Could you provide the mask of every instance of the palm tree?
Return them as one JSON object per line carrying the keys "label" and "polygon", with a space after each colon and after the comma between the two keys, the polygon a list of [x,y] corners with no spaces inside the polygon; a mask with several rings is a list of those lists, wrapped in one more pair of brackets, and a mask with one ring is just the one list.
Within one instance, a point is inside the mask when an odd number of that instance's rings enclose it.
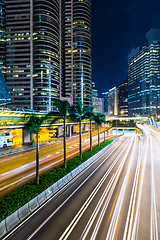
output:
{"label": "palm tree", "polygon": [[90,121],[90,151],[92,151],[92,122],[94,119],[94,112],[93,111],[94,107],[87,107],[86,109],[85,107],[85,112],[86,116]]}
{"label": "palm tree", "polygon": [[103,114],[98,112],[95,116],[94,114],[94,120],[98,126],[98,144],[100,147],[100,127],[104,119],[103,118]]}
{"label": "palm tree", "polygon": [[[54,100],[54,104],[56,107],[58,111],[58,115],[56,119],[55,118],[50,122],[53,123],[56,121],[54,120],[61,119],[62,117],[63,121],[63,125],[64,131],[63,137],[64,153],[64,164],[65,168],[67,168],[66,155],[66,118],[69,117],[69,110],[70,106],[68,101],[64,100]],[[55,116],[55,113],[51,112],[47,114],[49,115],[47,116]]]}
{"label": "palm tree", "polygon": [[36,141],[37,139],[36,148],[36,184],[39,185],[39,130],[42,124],[47,117],[47,115],[46,115],[43,117],[39,116],[41,115],[35,114],[31,114],[33,115],[26,115],[25,118],[25,127],[28,128],[28,129],[30,133],[34,133],[35,134],[36,132]]}
{"label": "palm tree", "polygon": [[100,115],[102,116],[102,121],[104,124],[104,144],[106,142],[105,131],[105,125],[106,121],[105,118],[105,114]]}
{"label": "palm tree", "polygon": [[82,158],[82,138],[81,125],[82,119],[85,118],[85,108],[84,110],[83,105],[81,101],[79,99],[76,106],[72,106],[70,109],[70,116],[72,120],[78,120],[79,122],[79,131],[80,129],[79,136],[79,144],[80,154],[80,158]]}

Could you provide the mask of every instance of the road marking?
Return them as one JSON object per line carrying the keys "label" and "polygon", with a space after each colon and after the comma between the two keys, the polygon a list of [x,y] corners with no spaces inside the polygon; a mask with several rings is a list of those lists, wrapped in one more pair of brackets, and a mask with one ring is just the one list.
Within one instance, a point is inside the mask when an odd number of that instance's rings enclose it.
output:
{"label": "road marking", "polygon": [[[126,147],[127,146],[125,146],[115,160],[111,165],[104,176],[103,177],[100,181],[96,187],[92,192],[88,198],[82,206],[81,208],[76,215],[64,232],[59,239],[60,240],[66,240],[69,236],[82,216],[85,211],[88,207],[95,196],[103,184],[110,173],[114,167],[116,163],[117,163],[124,151]],[[94,216],[91,216],[90,224],[87,228],[88,228],[87,231],[88,232],[93,222],[93,221],[97,215],[100,208],[103,202],[101,198],[98,204],[97,203],[98,209],[95,210],[97,211],[94,211]],[[110,181],[106,188],[106,194],[107,194],[110,188]],[[124,159],[120,166],[122,168],[125,161]],[[105,199],[106,196],[103,196],[102,194],[102,198]],[[85,239],[86,234],[85,235],[82,239]],[[92,235],[91,239],[94,239]],[[85,230],[85,232],[86,232],[86,228]],[[119,172],[119,167],[118,170]],[[112,181],[112,178],[111,179]]]}
{"label": "road marking", "polygon": [[[126,159],[131,147],[132,143],[132,141],[128,149],[126,154],[121,153],[123,154],[121,156],[119,159],[124,155],[120,165],[117,170],[115,174],[113,174],[114,178],[114,182],[112,187],[106,200],[106,197],[108,193],[108,191],[103,193],[102,196],[99,201],[96,207],[87,224],[82,234],[80,239],[84,239],[83,240],[87,237],[87,235],[93,224],[99,212],[101,207],[103,206],[101,213],[96,223],[96,225],[94,228],[94,230],[91,237],[92,240],[95,239],[97,234],[100,227],[100,225],[106,212],[108,206],[111,198],[114,191],[119,178],[124,165]],[[117,192],[117,196],[118,198],[118,194]],[[116,198],[115,201],[116,203]],[[103,202],[102,200],[103,198]]]}
{"label": "road marking", "polygon": [[117,201],[113,214],[111,222],[107,233],[106,240],[113,239],[113,240],[115,239],[114,235],[115,236],[119,220],[121,209],[123,201],[125,194],[126,189],[128,180],[130,173],[129,175],[131,168],[131,167],[133,160],[133,155],[135,150],[134,150],[136,145],[136,141],[135,140],[134,145],[132,151],[131,158],[129,162],[129,166],[128,167],[127,172],[123,181],[122,187],[121,188],[120,193],[118,197]]}
{"label": "road marking", "polygon": [[[53,217],[66,202],[75,194],[88,179],[101,167],[104,163],[115,151],[121,144],[122,143],[118,144],[119,145],[112,150],[114,151],[111,151],[107,157],[107,158],[103,160],[101,164],[99,164],[99,166],[84,180],[72,193],[52,214],[34,231],[26,240],[28,240],[32,239],[41,228]],[[99,157],[98,157],[96,161],[97,161],[101,158],[106,154],[106,152],[104,153]],[[26,220],[21,224],[20,225],[20,226],[24,224],[23,223],[30,219],[30,217],[28,217],[27,220]],[[15,231],[13,230],[9,235],[13,233]],[[32,216],[35,214],[33,213],[31,216]],[[20,227],[18,226],[16,229],[17,229]],[[93,165],[95,163],[94,161]],[[38,211],[39,210],[35,211],[38,212]],[[3,239],[5,240],[7,238]],[[41,210],[41,207],[40,208]],[[8,235],[7,236],[8,238]]]}
{"label": "road marking", "polygon": [[[140,205],[141,201],[142,189],[144,178],[145,169],[147,156],[147,150],[146,152],[144,147],[143,150],[140,154],[141,154],[141,159],[143,155],[143,160],[141,169],[140,186],[138,190],[139,192],[137,202],[137,206],[135,210],[133,227],[132,230],[132,236],[130,236],[132,240],[136,238],[136,234],[138,230],[139,217],[140,213]],[[147,138],[146,149],[148,149],[149,144],[148,137],[146,134]]]}
{"label": "road marking", "polygon": [[151,240],[158,239],[158,226],[157,215],[156,204],[155,187],[154,171],[153,166],[153,145],[151,137],[151,136],[150,134],[151,148],[151,230],[150,232]]}

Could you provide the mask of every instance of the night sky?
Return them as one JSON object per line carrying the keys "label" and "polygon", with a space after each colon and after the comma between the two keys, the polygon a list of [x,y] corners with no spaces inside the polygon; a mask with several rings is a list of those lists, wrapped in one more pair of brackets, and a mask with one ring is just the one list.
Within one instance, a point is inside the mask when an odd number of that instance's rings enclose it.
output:
{"label": "night sky", "polygon": [[160,0],[92,0],[92,79],[95,83],[99,93],[99,95],[103,92],[107,91],[114,86],[118,84],[127,79],[127,61],[128,55],[131,51],[131,49],[138,46],[145,41],[145,33],[152,28],[160,28]]}

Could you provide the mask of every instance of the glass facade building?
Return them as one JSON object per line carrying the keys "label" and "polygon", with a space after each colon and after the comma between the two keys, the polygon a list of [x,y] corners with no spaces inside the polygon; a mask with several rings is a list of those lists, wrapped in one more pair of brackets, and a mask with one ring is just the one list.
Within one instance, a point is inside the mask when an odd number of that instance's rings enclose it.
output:
{"label": "glass facade building", "polygon": [[59,65],[60,59],[59,53],[60,49],[59,39],[60,41],[59,22],[59,1],[57,0],[52,1],[48,0],[39,1],[35,0],[33,2],[33,88],[34,86],[33,99],[34,109],[38,110],[42,110],[51,111],[53,108],[53,99],[59,98],[60,94],[60,79],[59,75],[60,67]]}
{"label": "glass facade building", "polygon": [[12,100],[11,96],[9,92],[9,90],[6,83],[3,75],[0,69],[0,107],[2,104],[2,106],[12,102]]}
{"label": "glass facade building", "polygon": [[142,45],[132,51],[128,57],[128,106],[129,116],[134,116],[138,115],[145,116],[156,116],[160,111],[160,29],[151,29],[146,35],[146,42]]}
{"label": "glass facade building", "polygon": [[67,1],[62,0],[62,64],[63,94],[64,97],[71,97],[73,100],[73,104],[76,105],[77,100],[80,98],[84,106],[92,106],[92,94],[91,71],[91,0],[80,1],[76,0],[65,0]]}
{"label": "glass facade building", "polygon": [[6,0],[1,0],[0,3],[0,69],[1,69],[3,74],[5,75],[6,69],[5,71],[6,66],[6,62],[5,64],[6,58],[5,56],[6,52]]}
{"label": "glass facade building", "polygon": [[76,104],[77,100],[80,98],[85,106],[92,106],[91,83],[91,0],[80,1],[76,0],[17,0],[1,0],[3,20],[0,17],[1,29],[1,41],[4,41],[3,51],[5,58],[2,66],[6,66],[6,81],[12,97],[14,106],[22,108],[46,111],[50,111],[54,109],[53,102],[54,99],[65,99],[69,100],[71,104]]}
{"label": "glass facade building", "polygon": [[7,34],[6,39],[6,81],[11,94],[13,99],[14,106],[17,107],[31,108],[32,95],[32,91],[30,87],[31,80],[30,78],[31,74],[31,70],[30,47],[31,43],[30,42],[30,0],[23,0],[19,1],[13,0],[6,0],[6,30]]}
{"label": "glass facade building", "polygon": [[128,81],[125,81],[121,82],[117,88],[118,88],[118,115],[121,116],[128,116]]}
{"label": "glass facade building", "polygon": [[117,87],[113,87],[113,88],[109,90],[108,95],[108,116],[117,116],[118,114],[118,92]]}

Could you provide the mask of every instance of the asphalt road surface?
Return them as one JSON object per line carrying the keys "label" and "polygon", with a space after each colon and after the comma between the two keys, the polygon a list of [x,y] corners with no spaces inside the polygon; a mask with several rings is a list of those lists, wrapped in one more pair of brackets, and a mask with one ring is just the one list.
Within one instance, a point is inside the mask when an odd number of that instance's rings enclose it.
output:
{"label": "asphalt road surface", "polygon": [[[36,162],[35,149],[32,149],[27,151],[14,153],[6,156],[0,157],[0,197],[4,196],[16,188],[29,181],[35,178],[35,174],[36,165],[35,167]],[[64,159],[63,145],[63,141],[60,141],[53,144],[44,145],[40,147],[40,174],[50,169],[63,163]],[[67,139],[67,160],[79,155],[79,135],[71,138]],[[87,151],[90,147],[89,133],[87,133],[82,135],[82,151]],[[98,145],[97,131],[93,131],[93,146]],[[102,132],[101,137],[101,142],[103,142],[104,135]],[[112,135],[107,135],[106,131],[106,137],[112,137]]]}
{"label": "asphalt road surface", "polygon": [[102,240],[104,239],[109,240],[119,239],[128,240],[134,239],[145,240],[151,239],[155,240],[160,239],[160,156],[160,135],[146,127],[142,127],[144,132],[143,139],[138,135],[123,136],[95,163],[87,169],[56,195],[11,235],[6,239],[16,239],[27,240],[31,239],[44,240],[60,240],[64,239],[75,240],[93,239]]}

